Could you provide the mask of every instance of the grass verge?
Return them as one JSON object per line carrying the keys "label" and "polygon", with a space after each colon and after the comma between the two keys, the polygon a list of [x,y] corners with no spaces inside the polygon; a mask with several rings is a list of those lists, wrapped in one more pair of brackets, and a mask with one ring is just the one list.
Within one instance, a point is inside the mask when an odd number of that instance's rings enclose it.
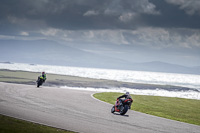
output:
{"label": "grass verge", "polygon": [[[200,125],[200,100],[186,99],[181,98],[163,97],[155,96],[135,95],[131,95],[133,99],[132,110],[138,111],[144,113],[153,115],[170,119],[188,123],[193,124]],[[98,93],[94,94],[94,97],[98,99],[109,103],[114,104],[116,100],[116,98],[123,94],[120,93],[106,92],[104,93]]]}
{"label": "grass verge", "polygon": [[74,133],[74,132],[58,129],[42,125],[36,124],[31,122],[27,122],[22,120],[17,119],[2,115],[0,115],[0,133]]}

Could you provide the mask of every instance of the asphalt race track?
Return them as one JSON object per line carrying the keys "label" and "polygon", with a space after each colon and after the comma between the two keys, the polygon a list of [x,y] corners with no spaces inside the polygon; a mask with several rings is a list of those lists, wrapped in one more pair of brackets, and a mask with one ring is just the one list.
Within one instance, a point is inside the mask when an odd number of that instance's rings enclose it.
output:
{"label": "asphalt race track", "polygon": [[26,120],[47,125],[77,132],[86,133],[124,133],[122,132],[131,133],[200,133],[200,126],[179,122],[162,118],[141,113],[129,110],[125,116],[110,113],[112,105],[105,103],[93,98],[91,95],[96,92],[84,91],[51,87],[46,87],[36,88],[36,86],[25,85],[4,83],[0,83],[0,114],[2,114]]}

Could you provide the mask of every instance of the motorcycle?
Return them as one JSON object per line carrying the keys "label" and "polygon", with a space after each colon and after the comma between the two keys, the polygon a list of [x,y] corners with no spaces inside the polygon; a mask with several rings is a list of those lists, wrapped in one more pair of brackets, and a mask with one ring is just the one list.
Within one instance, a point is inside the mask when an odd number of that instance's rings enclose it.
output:
{"label": "motorcycle", "polygon": [[37,82],[36,80],[37,84],[37,88],[38,87],[42,85],[44,81],[43,77],[39,76]]}
{"label": "motorcycle", "polygon": [[129,110],[133,101],[132,99],[123,99],[122,101],[122,98],[120,102],[118,98],[117,100],[116,103],[113,107],[112,106],[111,113],[118,112],[121,114],[119,115],[124,115],[128,110],[128,108]]}

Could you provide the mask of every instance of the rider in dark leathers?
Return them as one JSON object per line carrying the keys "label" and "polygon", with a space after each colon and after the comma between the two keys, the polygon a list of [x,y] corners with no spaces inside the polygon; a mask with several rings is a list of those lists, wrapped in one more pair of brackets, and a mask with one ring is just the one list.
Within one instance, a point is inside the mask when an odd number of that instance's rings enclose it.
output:
{"label": "rider in dark leathers", "polygon": [[[129,99],[133,99],[132,98],[129,93],[130,92],[126,92],[125,94],[117,98],[119,100],[118,107],[119,109],[119,107],[122,103],[125,99]],[[129,107],[130,110],[131,106],[131,104]],[[122,98],[126,98],[124,99],[120,99]]]}

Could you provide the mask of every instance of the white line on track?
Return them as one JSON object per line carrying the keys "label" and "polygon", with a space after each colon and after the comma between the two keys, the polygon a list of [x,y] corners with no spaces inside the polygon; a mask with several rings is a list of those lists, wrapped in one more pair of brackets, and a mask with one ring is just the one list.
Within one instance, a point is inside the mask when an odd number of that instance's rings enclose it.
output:
{"label": "white line on track", "polygon": [[[93,95],[97,93],[93,93],[92,95],[91,93],[91,97],[96,100],[100,102],[102,102],[109,105],[113,105],[104,101],[102,101],[94,97]],[[100,93],[102,92],[97,92]]]}

